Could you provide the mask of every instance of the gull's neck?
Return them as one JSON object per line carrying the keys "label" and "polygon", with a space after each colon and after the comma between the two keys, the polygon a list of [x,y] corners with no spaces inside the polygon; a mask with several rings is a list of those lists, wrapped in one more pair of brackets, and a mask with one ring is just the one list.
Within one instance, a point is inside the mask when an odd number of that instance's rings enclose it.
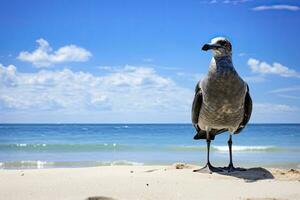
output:
{"label": "gull's neck", "polygon": [[232,56],[230,55],[227,55],[223,56],[213,56],[213,58],[212,58],[209,71],[216,72],[234,71],[235,71],[234,68],[232,61]]}

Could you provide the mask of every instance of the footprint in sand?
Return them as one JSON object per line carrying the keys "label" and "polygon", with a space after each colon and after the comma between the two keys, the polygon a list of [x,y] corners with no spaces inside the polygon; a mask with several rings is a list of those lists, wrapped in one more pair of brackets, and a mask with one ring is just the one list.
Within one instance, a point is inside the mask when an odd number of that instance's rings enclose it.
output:
{"label": "footprint in sand", "polygon": [[95,196],[93,197],[89,197],[85,200],[117,200],[110,197],[99,196]]}

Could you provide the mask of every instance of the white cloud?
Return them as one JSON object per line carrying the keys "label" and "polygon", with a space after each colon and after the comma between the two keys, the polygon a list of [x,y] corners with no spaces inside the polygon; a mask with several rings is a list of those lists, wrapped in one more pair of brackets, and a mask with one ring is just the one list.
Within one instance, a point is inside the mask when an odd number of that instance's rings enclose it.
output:
{"label": "white cloud", "polygon": [[77,112],[102,111],[109,111],[113,113],[112,115],[117,113],[121,115],[130,112],[156,112],[158,116],[163,112],[184,112],[189,113],[193,94],[193,91],[179,86],[171,79],[166,77],[161,76],[152,68],[131,66],[127,65],[118,69],[101,76],[96,76],[86,72],[75,72],[69,69],[59,70],[56,71],[42,70],[36,73],[24,73],[18,72],[16,67],[12,65],[6,66],[0,65],[0,110],[17,110],[38,111],[43,112],[43,110],[59,111],[64,110],[64,114]]}
{"label": "white cloud", "polygon": [[194,82],[196,84],[199,80],[203,79],[206,75],[202,73],[193,73],[178,71],[180,72],[176,72],[176,75],[180,78],[184,79],[185,81],[189,80]]}
{"label": "white cloud", "polygon": [[202,3],[214,4],[218,3],[231,4],[236,5],[241,3],[245,3],[253,0],[204,0],[206,1],[202,1]]}
{"label": "white cloud", "polygon": [[14,65],[10,65],[6,67],[1,64],[0,65],[0,89],[1,87],[10,86],[14,86],[16,83],[16,77],[15,75],[17,70],[15,66]]}
{"label": "white cloud", "polygon": [[260,83],[265,81],[265,78],[263,76],[259,75],[255,76],[246,76],[242,78],[248,83]]}
{"label": "white cloud", "polygon": [[150,58],[146,58],[142,59],[144,62],[148,62],[149,63],[154,62],[154,59]]}
{"label": "white cloud", "polygon": [[300,98],[300,96],[289,95],[283,94],[278,94],[279,97],[290,99],[295,100],[299,100]]}
{"label": "white cloud", "polygon": [[24,51],[20,52],[20,53],[17,58],[20,60],[24,61],[29,62],[38,67],[46,67],[50,66],[54,64],[66,62],[83,62],[88,60],[92,55],[89,51],[83,48],[79,47],[75,45],[67,45],[62,47],[55,51],[53,51],[48,42],[45,40],[41,38],[36,41],[39,45],[37,49],[32,52]]}
{"label": "white cloud", "polygon": [[300,86],[295,86],[291,87],[281,88],[270,91],[270,93],[282,93],[289,92],[300,91]]}
{"label": "white cloud", "polygon": [[299,110],[298,107],[288,105],[284,104],[280,104],[266,103],[254,103],[253,107],[254,107],[255,112],[262,113],[270,113],[287,112],[291,112]]}
{"label": "white cloud", "polygon": [[251,122],[258,123],[299,123],[299,107],[293,105],[289,105],[284,103],[280,103],[260,102],[254,101],[253,108],[253,110],[251,118]]}
{"label": "white cloud", "polygon": [[[77,71],[73,71],[69,69],[57,70],[41,70],[35,73],[23,73],[18,71],[14,65],[4,66],[0,64],[0,121],[5,122],[78,122],[94,123],[105,122],[190,122],[190,112],[193,95],[193,88],[188,89],[180,86],[173,80],[157,73],[153,68],[140,66],[134,66],[126,65],[122,67],[109,67],[110,70],[101,75],[94,75],[87,72]],[[284,104],[256,103],[255,101],[252,121],[258,122],[280,121],[282,114],[292,115],[293,119],[298,119],[299,117],[296,107]]]}
{"label": "white cloud", "polygon": [[272,10],[281,10],[296,11],[300,10],[300,7],[299,6],[289,5],[272,5],[268,6],[264,5],[263,6],[259,6],[252,8],[252,10],[257,11]]}
{"label": "white cloud", "polygon": [[269,64],[265,62],[252,58],[250,58],[247,63],[250,67],[252,71],[252,72],[260,74],[276,74],[285,77],[295,77],[300,78],[300,74],[294,70],[287,67],[279,63],[275,62],[273,64]]}
{"label": "white cloud", "polygon": [[299,100],[300,98],[299,94],[300,88],[300,86],[293,86],[291,87],[281,88],[270,91],[269,93],[271,93],[275,94],[280,97],[290,99]]}
{"label": "white cloud", "polygon": [[176,67],[169,67],[163,66],[159,66],[161,69],[171,71],[176,71],[181,70],[184,68]]}
{"label": "white cloud", "polygon": [[228,4],[232,4],[237,5],[235,4],[245,3],[250,1],[252,0],[224,0],[223,3]]}
{"label": "white cloud", "polygon": [[103,65],[104,66],[100,66],[96,67],[100,70],[109,71],[115,71],[115,69],[120,68],[122,68],[122,66],[117,66]]}

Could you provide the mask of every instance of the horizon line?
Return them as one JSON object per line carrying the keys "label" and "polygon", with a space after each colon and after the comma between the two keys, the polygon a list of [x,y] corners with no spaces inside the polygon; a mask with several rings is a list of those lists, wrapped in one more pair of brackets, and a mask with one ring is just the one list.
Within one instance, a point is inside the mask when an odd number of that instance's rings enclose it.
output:
{"label": "horizon line", "polygon": [[[76,122],[36,122],[32,123],[30,122],[26,122],[10,123],[12,122],[2,123],[0,121],[0,125],[19,125],[17,124],[24,125],[46,125],[44,124],[51,125],[69,125],[73,124],[82,125],[112,125],[119,124],[138,125],[173,125],[177,124],[188,125],[192,125],[192,123],[183,122],[183,123],[172,122],[166,123],[165,122],[159,123],[155,122],[153,123],[149,122],[145,123],[133,122],[126,122],[128,123],[122,122],[103,123],[99,122],[100,123],[94,123]],[[300,125],[300,122],[292,123],[277,123],[271,122],[269,123],[248,123],[248,125]]]}

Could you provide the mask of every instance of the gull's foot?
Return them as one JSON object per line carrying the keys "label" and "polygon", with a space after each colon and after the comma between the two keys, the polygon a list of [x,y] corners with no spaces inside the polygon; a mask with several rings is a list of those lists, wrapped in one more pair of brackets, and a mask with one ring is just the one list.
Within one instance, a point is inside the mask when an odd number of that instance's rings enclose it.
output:
{"label": "gull's foot", "polygon": [[244,168],[234,167],[233,164],[229,164],[228,167],[223,167],[222,170],[228,172],[228,173],[238,171],[246,171],[246,169]]}
{"label": "gull's foot", "polygon": [[213,166],[209,163],[208,162],[205,166],[199,169],[195,170],[192,171],[195,172],[206,173],[210,173],[210,174],[214,172],[223,172],[223,169],[219,167],[215,167]]}

